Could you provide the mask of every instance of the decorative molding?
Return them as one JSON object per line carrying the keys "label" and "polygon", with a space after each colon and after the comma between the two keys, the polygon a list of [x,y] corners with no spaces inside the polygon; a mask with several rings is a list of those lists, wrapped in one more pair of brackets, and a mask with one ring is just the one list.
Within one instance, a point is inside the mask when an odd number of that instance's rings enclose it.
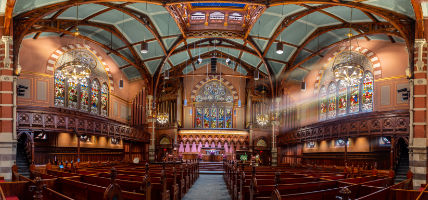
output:
{"label": "decorative molding", "polygon": [[401,110],[399,111],[395,111],[373,112],[356,114],[320,122],[300,128],[292,130],[284,130],[280,131],[278,143],[282,145],[293,143],[302,143],[308,141],[327,140],[348,137],[355,137],[373,135],[409,135],[409,110]]}
{"label": "decorative molding", "polygon": [[52,107],[42,107],[20,106],[19,105],[17,113],[17,125],[18,129],[34,131],[38,130],[42,130],[46,132],[75,132],[75,130],[80,134],[111,136],[120,137],[121,139],[141,141],[144,142],[148,142],[150,137],[148,133],[144,132],[145,128],[136,129],[125,124],[109,119],[74,110]]}

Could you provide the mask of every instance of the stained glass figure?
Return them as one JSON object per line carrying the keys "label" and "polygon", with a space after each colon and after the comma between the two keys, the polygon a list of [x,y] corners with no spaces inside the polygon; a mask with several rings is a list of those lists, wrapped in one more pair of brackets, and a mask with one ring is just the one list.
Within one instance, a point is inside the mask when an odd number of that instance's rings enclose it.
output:
{"label": "stained glass figure", "polygon": [[106,116],[107,116],[108,112],[108,87],[106,83],[103,83],[102,87],[101,88],[101,115]]}
{"label": "stained glass figure", "polygon": [[226,118],[225,122],[226,120],[225,128],[232,128],[232,109],[230,108],[226,108],[226,113],[225,118]]}
{"label": "stained glass figure", "polygon": [[219,108],[218,111],[218,127],[220,128],[224,128],[224,108]]}
{"label": "stained glass figure", "polygon": [[196,97],[196,102],[207,102],[205,101],[214,102],[232,102],[233,98],[230,91],[222,84],[218,81],[212,81],[205,84],[202,89],[201,87],[201,91]]}
{"label": "stained glass figure", "polygon": [[55,74],[55,98],[54,100],[55,106],[65,106],[65,78],[62,74],[61,71],[57,71]]}
{"label": "stained glass figure", "polygon": [[91,113],[95,114],[99,114],[99,108],[100,86],[99,82],[97,80],[93,80],[92,84],[91,93]]}
{"label": "stained glass figure", "polygon": [[89,90],[88,79],[82,79],[80,83],[80,109],[83,111],[88,111],[89,109]]}
{"label": "stained glass figure", "polygon": [[347,113],[347,86],[345,81],[344,80],[340,80],[338,83],[338,96],[337,100],[338,106],[338,114],[339,116],[344,115]]}
{"label": "stained glass figure", "polygon": [[204,128],[210,128],[210,109],[208,108],[204,108]]}
{"label": "stained glass figure", "polygon": [[334,118],[336,115],[336,85],[335,83],[331,83],[329,86],[328,91],[328,118]]}
{"label": "stained glass figure", "polygon": [[195,127],[198,128],[202,128],[203,116],[202,112],[203,114],[202,108],[196,108],[196,117],[195,124],[196,122]]}
{"label": "stained glass figure", "polygon": [[211,110],[211,114],[210,118],[211,128],[217,128],[217,109],[216,107],[212,107]]}
{"label": "stained glass figure", "polygon": [[367,71],[365,74],[363,82],[362,99],[362,110],[363,112],[372,111],[373,109],[373,75],[369,72]]}
{"label": "stained glass figure", "polygon": [[77,109],[78,107],[78,91],[77,80],[73,79],[70,79],[66,82],[68,82],[68,107],[73,109]]}
{"label": "stained glass figure", "polygon": [[320,100],[320,120],[322,120],[326,119],[327,107],[326,89],[324,86],[323,86],[320,90],[319,98]]}
{"label": "stained glass figure", "polygon": [[359,82],[355,83],[354,83],[350,86],[349,105],[349,113],[354,113],[359,112]]}

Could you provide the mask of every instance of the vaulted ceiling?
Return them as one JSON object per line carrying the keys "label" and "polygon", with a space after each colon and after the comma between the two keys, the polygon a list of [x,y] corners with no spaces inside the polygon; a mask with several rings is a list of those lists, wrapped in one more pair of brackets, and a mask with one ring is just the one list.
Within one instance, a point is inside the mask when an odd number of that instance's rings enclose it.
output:
{"label": "vaulted ceiling", "polygon": [[[346,40],[350,29],[354,38],[369,40],[386,40],[392,42],[404,42],[411,45],[415,15],[410,0],[294,0],[286,0],[248,1],[215,3],[208,1],[168,1],[153,0],[146,2],[139,0],[125,1],[97,0],[74,1],[68,0],[17,0],[14,10],[14,23],[15,33],[21,33],[20,38],[35,39],[49,36],[70,37],[78,26],[81,39],[100,45],[116,62],[129,79],[147,78],[157,82],[163,70],[170,70],[172,74],[187,74],[209,62],[208,58],[216,56],[222,64],[228,57],[233,61],[228,67],[242,74],[251,75],[257,69],[271,80],[282,78],[301,80],[311,69],[311,64],[317,61],[332,46]],[[198,23],[206,13],[206,19],[213,10],[227,14],[225,20],[235,12],[242,14],[242,23],[239,17],[218,24],[216,17]],[[149,54],[140,54],[140,44],[144,41],[149,43]],[[284,53],[280,55],[275,53],[277,42],[284,44]],[[198,57],[204,58],[201,64],[195,63]],[[192,22],[191,13],[197,13]]]}

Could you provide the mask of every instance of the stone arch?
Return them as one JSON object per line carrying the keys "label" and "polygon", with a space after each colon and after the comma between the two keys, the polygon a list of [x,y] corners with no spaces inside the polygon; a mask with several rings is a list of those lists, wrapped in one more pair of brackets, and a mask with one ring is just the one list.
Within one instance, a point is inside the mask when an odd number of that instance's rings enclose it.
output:
{"label": "stone arch", "polygon": [[109,84],[108,84],[111,91],[114,91],[114,83],[112,74],[110,70],[110,68],[104,60],[102,56],[95,50],[93,48],[86,44],[81,44],[77,43],[79,44],[71,44],[63,46],[58,49],[52,53],[47,62],[47,66],[46,69],[47,73],[54,73],[55,67],[55,65],[58,59],[65,53],[72,50],[85,48],[91,52],[99,61],[104,67],[105,71],[107,72]]}
{"label": "stone arch", "polygon": [[[378,79],[382,78],[382,66],[379,57],[372,51],[366,48],[359,46],[351,46],[350,50],[361,54],[365,56],[371,62],[373,71],[372,72],[375,80]],[[342,47],[337,50],[328,58],[328,62],[327,63],[323,65],[322,69],[318,72],[315,83],[314,91],[316,91],[320,88],[322,76],[324,75],[325,70],[328,70],[332,62],[334,61],[335,57],[345,50],[346,47]]]}
{"label": "stone arch", "polygon": [[197,92],[202,86],[210,81],[215,80],[219,80],[231,91],[234,100],[238,100],[239,99],[237,90],[236,89],[229,81],[223,78],[219,78],[221,77],[217,75],[210,75],[202,80],[194,86],[191,92],[191,98],[194,100],[196,98],[196,94]]}

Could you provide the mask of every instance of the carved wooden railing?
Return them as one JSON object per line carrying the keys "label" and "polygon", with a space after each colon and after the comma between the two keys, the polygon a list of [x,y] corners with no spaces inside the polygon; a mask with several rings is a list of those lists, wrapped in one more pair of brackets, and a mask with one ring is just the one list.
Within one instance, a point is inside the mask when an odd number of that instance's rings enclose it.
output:
{"label": "carved wooden railing", "polygon": [[17,113],[17,126],[18,130],[40,131],[51,132],[74,132],[76,131],[80,134],[84,134],[99,135],[119,137],[126,140],[145,141],[149,142],[149,134],[144,131],[147,127],[141,126],[138,128],[131,127],[126,124],[110,119],[83,112],[63,108],[51,107],[18,106]]}
{"label": "carved wooden railing", "polygon": [[392,136],[403,135],[405,136],[409,134],[409,110],[400,110],[396,111],[388,111],[364,113],[356,114],[333,119],[320,122],[293,130],[286,130],[282,129],[278,138],[279,145],[285,144],[296,143],[308,141],[323,140],[334,139],[348,137],[353,137],[375,135]]}

